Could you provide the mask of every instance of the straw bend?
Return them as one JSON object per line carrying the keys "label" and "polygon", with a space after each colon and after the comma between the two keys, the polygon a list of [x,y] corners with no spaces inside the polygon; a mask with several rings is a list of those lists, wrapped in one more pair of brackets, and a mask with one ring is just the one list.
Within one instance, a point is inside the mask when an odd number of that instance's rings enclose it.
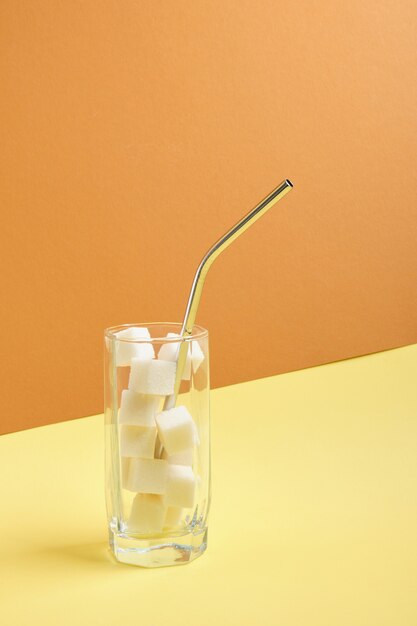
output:
{"label": "straw bend", "polygon": [[[183,322],[181,333],[182,337],[190,336],[194,325],[204,283],[208,271],[215,260],[229,245],[272,207],[277,202],[290,191],[293,185],[288,179],[285,179],[253,209],[219,239],[204,256],[198,267],[192,284]],[[188,349],[188,342],[182,341],[180,347],[177,362],[176,380],[174,394],[166,398],[164,409],[173,408],[180,386]]]}

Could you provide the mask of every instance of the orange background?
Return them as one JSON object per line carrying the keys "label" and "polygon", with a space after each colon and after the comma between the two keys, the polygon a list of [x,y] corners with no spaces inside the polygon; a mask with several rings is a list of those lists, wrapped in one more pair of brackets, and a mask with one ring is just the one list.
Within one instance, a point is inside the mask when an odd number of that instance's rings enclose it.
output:
{"label": "orange background", "polygon": [[102,329],[108,325],[146,320],[181,321],[196,263],[210,244],[286,176],[292,179],[296,188],[216,262],[207,280],[198,322],[211,330],[212,385],[218,386],[292,370],[417,341],[416,171],[417,109],[416,0],[286,1],[169,1],[97,0],[67,2],[2,0],[1,7],[1,117],[3,126],[1,156],[2,251],[4,256],[1,318],[2,374],[2,432],[94,414],[102,410]]}

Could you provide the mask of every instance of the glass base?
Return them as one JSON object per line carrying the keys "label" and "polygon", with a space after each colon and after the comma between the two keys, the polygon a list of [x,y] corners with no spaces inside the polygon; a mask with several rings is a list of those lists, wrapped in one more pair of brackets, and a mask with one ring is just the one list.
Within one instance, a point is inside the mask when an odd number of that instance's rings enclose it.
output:
{"label": "glass base", "polygon": [[203,554],[207,546],[207,528],[196,532],[189,532],[180,535],[148,538],[140,538],[122,533],[118,533],[109,527],[109,539],[110,547],[116,559],[123,563],[150,568],[185,564],[194,560]]}

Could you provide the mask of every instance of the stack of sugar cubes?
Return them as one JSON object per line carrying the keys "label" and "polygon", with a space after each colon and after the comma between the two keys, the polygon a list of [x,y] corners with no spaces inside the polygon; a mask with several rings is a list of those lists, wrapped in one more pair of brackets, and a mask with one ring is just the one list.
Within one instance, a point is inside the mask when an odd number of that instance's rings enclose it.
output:
{"label": "stack of sugar cubes", "polygon": [[[135,493],[127,524],[127,530],[139,533],[157,533],[180,524],[184,510],[194,506],[196,487],[196,477],[193,471],[194,449],[199,442],[196,424],[185,406],[177,406],[169,410],[158,411],[163,398],[174,393],[179,342],[163,343],[156,359],[153,343],[134,341],[150,339],[148,328],[131,327],[116,333],[116,366],[130,366],[128,389],[122,390],[119,412],[119,449],[121,461],[122,487]],[[182,379],[190,380],[192,371],[196,372],[205,358],[198,341],[193,340],[190,345]],[[179,338],[176,333],[168,333],[167,338]]]}

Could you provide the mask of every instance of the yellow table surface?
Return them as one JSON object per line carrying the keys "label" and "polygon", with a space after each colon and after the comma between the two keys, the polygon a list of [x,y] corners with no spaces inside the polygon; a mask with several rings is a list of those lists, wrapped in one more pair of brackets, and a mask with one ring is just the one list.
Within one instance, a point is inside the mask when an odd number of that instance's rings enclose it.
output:
{"label": "yellow table surface", "polygon": [[0,437],[1,478],[0,553],[0,623],[5,626],[44,624],[62,625],[218,625],[417,626],[417,345],[396,350],[215,390],[212,394],[212,437],[213,493],[208,552],[198,560],[185,566],[148,570],[115,563],[109,555],[103,492],[103,416],[95,416]]}

